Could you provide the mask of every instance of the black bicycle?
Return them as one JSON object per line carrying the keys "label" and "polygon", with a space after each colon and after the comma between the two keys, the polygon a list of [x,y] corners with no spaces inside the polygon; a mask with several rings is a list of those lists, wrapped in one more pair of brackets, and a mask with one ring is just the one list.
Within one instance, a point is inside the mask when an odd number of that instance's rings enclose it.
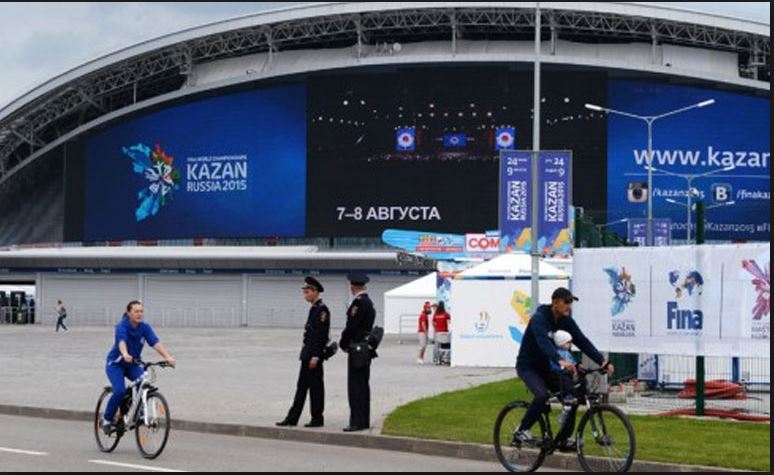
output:
{"label": "black bicycle", "polygon": [[143,375],[132,383],[127,389],[115,418],[113,428],[108,435],[102,428],[101,423],[106,406],[113,393],[112,387],[106,386],[99,398],[96,408],[94,422],[94,428],[97,445],[102,452],[108,453],[114,451],[125,433],[134,430],[137,446],[143,457],[147,459],[155,459],[161,454],[167,443],[170,430],[170,413],[167,401],[154,385],[156,378],[155,367],[164,368],[169,366],[166,362],[148,363],[136,359],[134,363],[142,366],[144,370]]}
{"label": "black bicycle", "polygon": [[[587,376],[596,373],[605,373],[605,369],[590,370],[578,366],[578,379],[575,385],[576,395],[580,404],[586,408],[577,428],[576,436],[578,461],[586,472],[625,472],[629,470],[633,462],[635,454],[635,435],[628,417],[617,407],[604,403],[603,395],[588,390]],[[529,401],[514,401],[505,406],[497,417],[494,428],[494,445],[498,459],[509,472],[528,472],[536,470],[541,466],[546,457],[558,450],[562,441],[553,435],[551,424],[551,401],[560,395],[550,391],[551,398],[533,429],[539,429],[539,433],[526,440],[516,433],[530,403]],[[564,424],[556,432],[561,435]]]}

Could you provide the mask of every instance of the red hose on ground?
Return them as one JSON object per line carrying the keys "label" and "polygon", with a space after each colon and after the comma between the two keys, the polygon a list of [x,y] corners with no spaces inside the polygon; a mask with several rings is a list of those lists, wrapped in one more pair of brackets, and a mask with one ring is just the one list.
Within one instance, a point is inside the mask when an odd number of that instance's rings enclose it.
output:
{"label": "red hose on ground", "polygon": [[[705,411],[705,416],[729,419],[733,419],[741,421],[758,422],[770,422],[770,416],[757,415],[753,415],[746,413],[739,409],[732,409],[728,410],[722,409],[715,409],[707,408]],[[660,416],[691,416],[695,415],[696,411],[694,408],[682,408],[658,414]]]}
{"label": "red hose on ground", "polygon": [[[704,394],[706,399],[743,400],[748,398],[744,387],[739,384],[723,380],[711,380],[705,382],[705,387]],[[754,422],[770,422],[770,416],[750,414],[741,409],[726,409],[706,408],[704,412],[705,416]],[[676,396],[682,399],[695,399],[697,394],[696,379],[689,379],[684,382],[685,389]],[[657,414],[661,416],[692,416],[696,414],[696,408],[681,408]]]}
{"label": "red hose on ground", "polygon": [[[704,395],[706,399],[725,399],[740,400],[747,399],[745,388],[742,385],[722,380],[711,380],[705,382],[705,386]],[[684,382],[685,389],[676,396],[682,399],[695,399],[697,394],[696,387],[696,379],[689,379]]]}

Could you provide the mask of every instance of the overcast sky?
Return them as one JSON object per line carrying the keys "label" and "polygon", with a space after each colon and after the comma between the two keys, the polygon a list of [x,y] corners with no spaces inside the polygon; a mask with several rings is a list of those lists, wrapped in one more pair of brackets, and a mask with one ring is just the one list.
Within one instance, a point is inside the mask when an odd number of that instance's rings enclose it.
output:
{"label": "overcast sky", "polygon": [[[3,67],[0,73],[0,107],[27,91],[54,76],[99,56],[142,41],[178,31],[185,28],[275,8],[306,4],[315,2],[175,3],[160,2],[156,3],[0,3],[0,63]],[[770,23],[770,7],[768,2],[650,2],[723,14]]]}

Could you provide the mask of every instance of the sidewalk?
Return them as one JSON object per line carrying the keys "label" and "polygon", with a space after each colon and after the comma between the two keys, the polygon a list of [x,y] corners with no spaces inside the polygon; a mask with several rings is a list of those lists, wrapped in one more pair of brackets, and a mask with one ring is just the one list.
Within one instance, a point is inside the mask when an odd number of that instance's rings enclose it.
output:
{"label": "sidewalk", "polygon": [[[159,329],[159,336],[178,361],[178,369],[158,371],[158,386],[168,399],[175,418],[195,421],[268,426],[284,418],[294,394],[298,371],[302,330],[266,329]],[[69,333],[55,333],[53,328],[34,326],[0,326],[0,404],[85,411],[92,411],[103,386],[108,384],[104,371],[104,361],[113,339],[112,329],[105,327],[73,327]],[[417,399],[514,376],[514,370],[425,366],[415,365],[416,345],[410,342],[399,345],[395,338],[386,337],[372,370],[372,433],[379,434],[383,420],[396,407]],[[346,382],[346,354],[340,353],[326,364],[326,431],[337,431],[349,424]],[[157,356],[153,350],[145,348],[144,358],[152,360]],[[300,423],[306,422],[309,417],[308,404]],[[338,337],[341,330],[332,330],[331,335]]]}

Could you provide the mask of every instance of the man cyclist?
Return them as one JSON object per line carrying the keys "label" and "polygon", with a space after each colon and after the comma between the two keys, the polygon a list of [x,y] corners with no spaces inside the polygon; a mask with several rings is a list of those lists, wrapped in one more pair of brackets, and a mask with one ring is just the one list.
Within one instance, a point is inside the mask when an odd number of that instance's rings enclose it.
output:
{"label": "man cyclist", "polygon": [[169,354],[161,343],[150,325],[144,322],[144,308],[142,303],[138,301],[132,301],[127,305],[126,312],[121,321],[115,328],[115,339],[114,344],[107,357],[106,374],[113,388],[113,392],[105,410],[102,423],[102,429],[109,436],[114,430],[113,423],[121,401],[126,391],[125,378],[134,381],[142,376],[143,368],[133,363],[137,360],[141,360],[142,348],[146,342],[159,353],[171,367],[175,367],[175,359]]}
{"label": "man cyclist", "polygon": [[[576,369],[573,363],[562,359],[552,340],[554,333],[560,330],[568,332],[572,337],[573,343],[586,355],[606,370],[609,376],[614,373],[614,368],[585,336],[572,318],[572,303],[578,300],[567,288],[558,288],[553,292],[551,305],[541,305],[533,315],[526,329],[520,348],[516,365],[517,374],[533,394],[534,398],[528,408],[516,434],[516,438],[523,442],[535,442],[530,429],[538,420],[548,400],[548,389],[556,386],[556,374],[551,372],[550,368],[552,360],[563,369],[574,373]],[[570,438],[574,430],[577,406],[573,406],[564,429],[558,435],[560,442],[559,451],[576,451],[576,443]]]}

